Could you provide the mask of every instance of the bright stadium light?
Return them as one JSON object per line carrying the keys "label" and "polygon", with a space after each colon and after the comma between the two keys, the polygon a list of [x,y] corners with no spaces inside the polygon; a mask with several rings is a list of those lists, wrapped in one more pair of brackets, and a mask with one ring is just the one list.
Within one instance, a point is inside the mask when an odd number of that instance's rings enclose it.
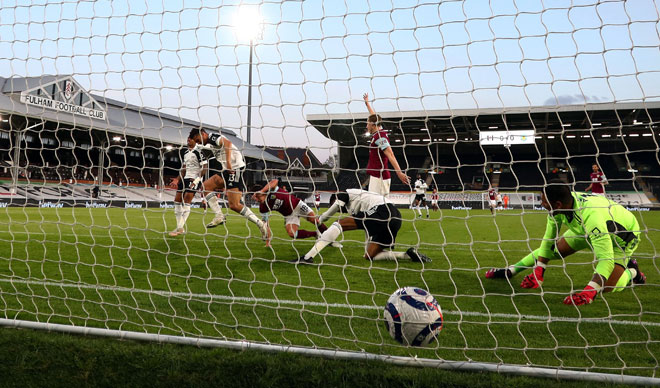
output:
{"label": "bright stadium light", "polygon": [[263,31],[263,19],[257,7],[253,6],[240,6],[234,18],[234,25],[236,33],[239,39],[247,41],[251,44],[255,40],[260,39]]}
{"label": "bright stadium light", "polygon": [[115,136],[111,139],[113,139],[113,141],[118,142],[122,140],[121,136]]}
{"label": "bright stadium light", "polygon": [[173,146],[172,145],[169,145],[165,146],[165,148],[167,151],[171,151],[173,148]]}

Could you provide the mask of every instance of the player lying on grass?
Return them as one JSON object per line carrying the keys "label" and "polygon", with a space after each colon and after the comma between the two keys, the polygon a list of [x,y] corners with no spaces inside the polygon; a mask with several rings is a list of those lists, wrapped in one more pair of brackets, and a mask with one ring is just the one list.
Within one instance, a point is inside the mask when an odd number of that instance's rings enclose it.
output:
{"label": "player lying on grass", "polygon": [[316,255],[328,245],[335,241],[343,231],[348,231],[358,229],[364,230],[366,235],[366,252],[364,256],[366,260],[399,260],[408,258],[415,262],[431,262],[428,257],[420,253],[413,247],[409,248],[406,252],[397,252],[393,251],[397,234],[402,224],[401,215],[399,211],[392,202],[381,194],[357,189],[349,189],[344,193],[332,194],[330,201],[330,208],[318,218],[323,223],[340,210],[346,213],[350,213],[350,216],[341,218],[330,226],[320,237],[308,253],[301,257],[291,261],[291,263],[312,264]]}
{"label": "player lying on grass", "polygon": [[[600,292],[620,291],[629,284],[644,284],[646,279],[635,260],[631,258],[638,245],[640,232],[638,221],[632,213],[619,204],[602,196],[572,192],[566,183],[558,180],[553,180],[543,189],[541,198],[543,207],[550,212],[548,216],[546,230],[541,247],[508,268],[489,270],[485,275],[488,279],[509,278],[520,272],[533,266],[533,271],[522,280],[521,288],[537,288],[543,284],[546,265],[551,260],[559,260],[583,249],[592,249],[595,257],[595,272],[592,279],[582,291],[566,297],[563,303],[579,305],[591,303]],[[557,234],[563,224],[569,228],[557,241]]]}
{"label": "player lying on grass", "polygon": [[168,234],[173,237],[185,233],[184,227],[190,212],[191,204],[196,192],[200,189],[204,174],[208,164],[199,151],[195,147],[195,143],[192,139],[188,138],[187,143],[188,149],[184,155],[182,168],[178,177],[174,178],[171,182],[171,187],[177,189],[174,201],[174,210],[176,221],[176,228]]}
{"label": "player lying on grass", "polygon": [[[315,214],[305,202],[296,197],[292,194],[279,189],[279,179],[274,179],[265,185],[254,185],[251,191],[254,192],[252,198],[259,203],[259,209],[262,215],[262,220],[268,224],[268,236],[266,246],[270,246],[270,241],[272,234],[270,230],[269,217],[271,211],[276,211],[283,215],[285,219],[285,228],[289,236],[294,239],[302,239],[316,236],[328,229],[325,225],[319,222]],[[299,229],[301,216],[314,225],[317,230],[311,231]]]}
{"label": "player lying on grass", "polygon": [[212,228],[224,223],[224,216],[218,202],[215,191],[225,189],[225,194],[227,198],[229,208],[259,226],[263,240],[268,238],[268,226],[254,214],[251,209],[241,203],[243,186],[242,175],[246,165],[242,154],[223,134],[208,134],[204,129],[194,128],[190,131],[189,138],[204,148],[211,151],[222,166],[221,174],[215,174],[204,182],[204,193],[209,193],[206,197],[209,206],[215,213],[215,217],[206,227]]}

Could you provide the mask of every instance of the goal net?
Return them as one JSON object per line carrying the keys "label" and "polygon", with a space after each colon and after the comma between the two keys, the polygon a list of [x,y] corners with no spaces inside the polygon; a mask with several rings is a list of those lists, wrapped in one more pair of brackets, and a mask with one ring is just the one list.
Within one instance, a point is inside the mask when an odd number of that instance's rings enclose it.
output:
{"label": "goal net", "polygon": [[[2,325],[75,331],[81,328],[108,335],[217,346],[268,348],[432,366],[611,381],[658,383],[660,327],[658,276],[660,165],[659,155],[660,85],[659,17],[657,1],[512,2],[460,1],[424,2],[284,2],[156,3],[67,1],[43,4],[4,2],[0,8],[0,171],[0,315]],[[602,293],[586,306],[563,305],[565,297],[584,291],[602,258],[586,243],[578,253],[548,262],[540,288],[521,288],[535,261],[510,278],[487,279],[487,270],[512,268],[543,244],[547,217],[540,194],[552,179],[562,179],[577,193],[605,191],[604,196],[624,206],[637,220],[635,259],[647,282],[632,281],[620,292]],[[274,181],[318,216],[328,209],[333,192],[369,186],[368,162],[387,160],[391,174],[389,200],[402,214],[394,251],[405,252],[411,247],[433,260],[420,263],[400,252],[396,260],[364,260],[367,241],[363,230],[373,213],[361,212],[356,223],[345,223],[335,245],[324,247],[310,265],[288,263],[310,252],[318,240],[314,220],[281,215],[271,202],[269,247],[262,239],[262,215],[251,186]],[[443,313],[443,329],[427,348],[403,345],[392,339],[384,324],[386,301],[396,289],[408,286],[425,289],[435,297]],[[375,111],[388,143],[368,134],[368,108]],[[226,172],[229,143],[243,156],[230,160],[237,175]],[[203,130],[199,136],[198,146],[188,144],[190,130]],[[330,228],[339,218],[351,215],[337,213],[324,222]],[[186,194],[177,197],[178,176]],[[411,181],[402,182],[397,166]],[[207,182],[199,191],[195,177]]]}

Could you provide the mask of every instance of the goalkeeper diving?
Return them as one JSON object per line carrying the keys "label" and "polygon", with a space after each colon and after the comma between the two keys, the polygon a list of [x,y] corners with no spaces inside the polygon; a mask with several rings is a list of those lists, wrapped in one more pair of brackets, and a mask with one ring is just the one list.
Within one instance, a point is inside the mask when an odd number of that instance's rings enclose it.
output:
{"label": "goalkeeper diving", "polygon": [[[563,304],[585,305],[593,302],[599,293],[620,291],[630,284],[645,284],[646,278],[639,268],[637,261],[631,257],[638,246],[640,239],[640,228],[636,217],[623,206],[600,195],[572,192],[564,181],[552,180],[542,191],[542,205],[548,212],[546,231],[540,247],[515,264],[505,268],[489,270],[484,276],[489,279],[510,278],[524,270],[532,268],[532,273],[527,275],[520,284],[522,288],[539,288],[543,283],[547,263],[552,260],[560,260],[580,250],[589,249],[593,250],[595,261],[595,271],[592,278],[583,290],[568,296],[564,299]],[[566,225],[568,229],[559,239],[557,237],[562,225]]]}

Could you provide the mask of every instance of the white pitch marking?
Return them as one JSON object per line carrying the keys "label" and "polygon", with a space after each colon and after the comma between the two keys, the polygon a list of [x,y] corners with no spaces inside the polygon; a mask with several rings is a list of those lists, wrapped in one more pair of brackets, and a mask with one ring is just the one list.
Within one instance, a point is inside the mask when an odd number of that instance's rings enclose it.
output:
{"label": "white pitch marking", "polygon": [[[13,279],[0,279],[0,282],[15,284],[50,286],[66,288],[86,289],[133,293],[153,294],[166,297],[177,297],[187,299],[197,298],[202,299],[219,300],[233,302],[257,303],[281,305],[289,305],[348,309],[353,310],[381,310],[382,307],[370,305],[357,305],[334,303],[327,303],[296,300],[274,299],[207,294],[177,292],[157,290],[147,290],[112,286],[81,284],[63,283],[44,281]],[[616,320],[604,318],[575,318],[555,316],[551,317],[535,315],[521,315],[501,313],[485,313],[469,311],[458,311],[444,310],[442,315],[474,316],[474,317],[497,318],[525,321],[558,322],[581,323],[600,323],[618,325],[628,325],[660,327],[660,322]]]}

